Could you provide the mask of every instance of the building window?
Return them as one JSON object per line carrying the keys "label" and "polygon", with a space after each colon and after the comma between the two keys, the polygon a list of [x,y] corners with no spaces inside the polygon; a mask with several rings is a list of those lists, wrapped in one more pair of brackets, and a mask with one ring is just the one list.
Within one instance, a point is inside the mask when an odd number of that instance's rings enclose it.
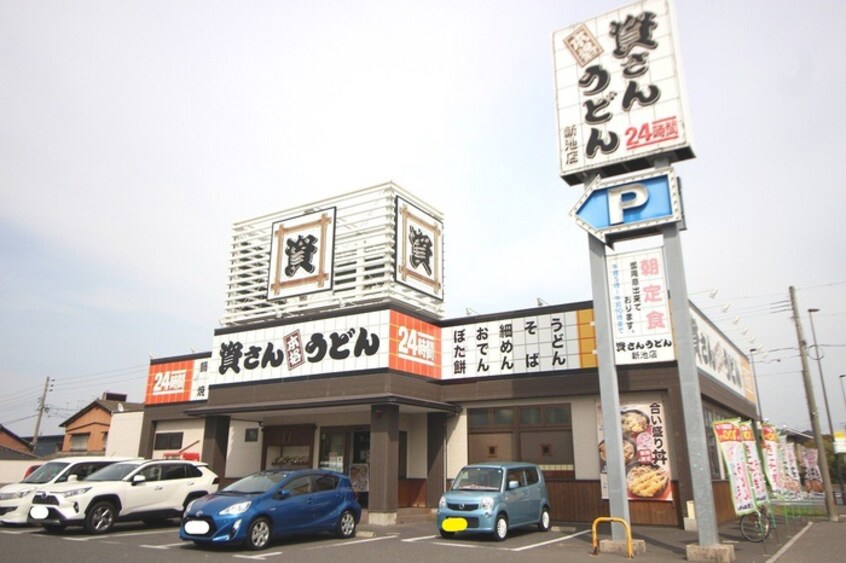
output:
{"label": "building window", "polygon": [[75,434],[71,435],[70,444],[70,451],[87,451],[88,447],[88,443],[90,434],[85,432],[84,434]]}
{"label": "building window", "polygon": [[178,450],[182,448],[183,438],[183,432],[171,432],[169,433],[156,433],[155,438],[154,450]]}
{"label": "building window", "polygon": [[246,428],[245,431],[245,442],[257,442],[258,440],[259,428]]}
{"label": "building window", "polygon": [[564,476],[572,474],[574,470],[574,453],[570,404],[557,404],[516,407],[497,407],[468,409],[469,438],[469,463],[492,461],[516,460],[535,463],[542,466],[545,471]]}

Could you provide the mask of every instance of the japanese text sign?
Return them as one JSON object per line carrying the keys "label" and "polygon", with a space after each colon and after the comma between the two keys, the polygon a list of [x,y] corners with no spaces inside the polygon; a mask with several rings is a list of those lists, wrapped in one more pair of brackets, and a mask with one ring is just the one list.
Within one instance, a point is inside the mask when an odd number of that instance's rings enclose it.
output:
{"label": "japanese text sign", "polygon": [[396,246],[395,273],[396,281],[440,300],[444,298],[443,277],[443,225],[441,221],[401,198],[396,197],[396,208],[395,242]]}
{"label": "japanese text sign", "polygon": [[270,262],[267,290],[267,299],[272,301],[305,294],[331,290],[333,281],[335,220],[335,207],[275,222],[272,224]]}
{"label": "japanese text sign", "polygon": [[189,359],[160,363],[151,363],[149,368],[145,396],[145,405],[151,405],[199,400],[206,400],[208,396],[209,372],[209,357],[199,359]]}
{"label": "japanese text sign", "polygon": [[753,495],[752,483],[747,467],[746,452],[739,424],[739,419],[724,420],[714,421],[712,426],[715,437],[728,473],[734,505],[735,513],[739,515],[753,512],[755,508],[755,501]]}
{"label": "japanese text sign", "polygon": [[[677,160],[693,157],[688,119],[686,113],[676,28],[670,0],[645,0],[555,32],[553,38],[561,176],[571,185],[581,183],[584,172],[604,168],[608,170],[624,162],[667,154]],[[646,168],[645,164],[627,169]]]}
{"label": "japanese text sign", "polygon": [[644,250],[607,256],[608,283],[616,364],[621,365],[673,361],[675,357],[672,328],[662,248]]}

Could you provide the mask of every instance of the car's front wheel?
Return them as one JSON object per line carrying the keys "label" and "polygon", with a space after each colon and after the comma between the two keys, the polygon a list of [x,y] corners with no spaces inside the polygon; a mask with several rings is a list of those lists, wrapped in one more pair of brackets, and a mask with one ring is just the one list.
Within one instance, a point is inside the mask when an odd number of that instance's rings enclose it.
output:
{"label": "car's front wheel", "polygon": [[100,534],[105,533],[111,530],[117,518],[117,510],[111,502],[105,501],[101,501],[95,503],[87,512],[84,522],[84,528],[86,532],[93,534]]}
{"label": "car's front wheel", "polygon": [[356,524],[355,517],[352,511],[348,510],[343,512],[339,518],[336,529],[336,536],[343,539],[355,537],[356,532]]}
{"label": "car's front wheel", "polygon": [[550,531],[551,523],[550,511],[548,507],[544,507],[541,514],[540,518],[538,522],[538,530],[542,532]]}
{"label": "car's front wheel", "polygon": [[499,514],[496,519],[494,530],[494,538],[498,541],[503,541],[506,539],[508,532],[508,522],[507,517],[503,514]]}
{"label": "car's front wheel", "polygon": [[248,530],[246,542],[247,547],[252,550],[261,550],[267,547],[269,543],[271,535],[271,528],[269,520],[265,518],[258,518],[252,522]]}

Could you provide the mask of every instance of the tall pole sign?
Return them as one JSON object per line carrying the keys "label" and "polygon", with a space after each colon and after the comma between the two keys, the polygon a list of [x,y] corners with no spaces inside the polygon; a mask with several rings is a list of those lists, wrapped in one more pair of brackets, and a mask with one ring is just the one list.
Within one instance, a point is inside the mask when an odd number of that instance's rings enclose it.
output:
{"label": "tall pole sign", "polygon": [[[629,520],[625,467],[620,426],[620,403],[617,379],[617,364],[638,362],[641,355],[621,356],[612,336],[655,347],[648,353],[677,361],[692,491],[700,544],[688,548],[688,559],[698,560],[700,546],[712,558],[714,550],[720,550],[698,373],[696,368],[688,298],[679,235],[684,220],[678,185],[669,163],[694,158],[685,100],[672,0],[644,0],[553,33],[556,99],[559,135],[560,176],[570,185],[585,184],[585,191],[570,214],[588,233],[599,364],[600,399],[603,418],[611,516]],[[632,335],[635,323],[627,313],[622,322],[615,313],[617,295],[625,294],[609,274],[608,249],[618,241],[640,237],[646,234],[660,234],[664,241],[664,261],[654,257],[656,275],[653,285],[665,308],[649,312],[648,322],[665,319],[667,290],[671,296],[672,324],[669,333],[657,338],[639,333]],[[612,526],[612,537],[616,542],[624,539],[622,526]]]}

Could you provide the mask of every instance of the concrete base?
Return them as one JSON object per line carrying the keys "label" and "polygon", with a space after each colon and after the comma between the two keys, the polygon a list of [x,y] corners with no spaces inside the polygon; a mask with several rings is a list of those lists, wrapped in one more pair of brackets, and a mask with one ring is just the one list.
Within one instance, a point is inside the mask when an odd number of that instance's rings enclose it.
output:
{"label": "concrete base", "polygon": [[[600,553],[607,553],[618,554],[628,556],[627,542],[624,540],[616,540],[602,539],[599,543],[599,549]],[[632,546],[633,556],[642,555],[646,553],[646,544],[644,540],[636,539],[632,539]]]}
{"label": "concrete base", "polygon": [[697,544],[688,544],[686,550],[686,557],[688,561],[703,561],[723,563],[729,563],[735,560],[735,554],[734,545],[726,544],[722,544],[707,546],[701,546]]}
{"label": "concrete base", "polygon": [[383,526],[392,526],[397,524],[397,512],[380,512],[368,511],[368,523],[372,525]]}
{"label": "concrete base", "polygon": [[694,532],[698,531],[697,523],[695,518],[689,518],[685,517],[683,520],[683,527],[685,531]]}

